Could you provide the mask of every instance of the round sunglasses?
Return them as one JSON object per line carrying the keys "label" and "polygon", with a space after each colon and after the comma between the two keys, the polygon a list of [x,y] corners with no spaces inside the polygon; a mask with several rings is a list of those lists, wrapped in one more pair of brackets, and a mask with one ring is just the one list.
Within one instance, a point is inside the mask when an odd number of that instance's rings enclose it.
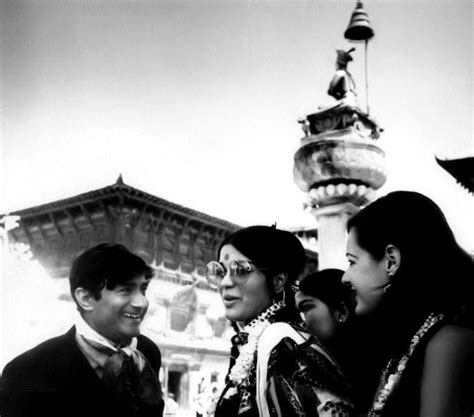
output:
{"label": "round sunglasses", "polygon": [[206,267],[205,275],[208,282],[211,286],[217,288],[228,273],[232,282],[236,285],[244,285],[248,280],[251,273],[257,270],[263,270],[269,268],[258,268],[256,267],[248,261],[244,260],[230,262],[228,271],[221,262],[213,261],[209,262]]}

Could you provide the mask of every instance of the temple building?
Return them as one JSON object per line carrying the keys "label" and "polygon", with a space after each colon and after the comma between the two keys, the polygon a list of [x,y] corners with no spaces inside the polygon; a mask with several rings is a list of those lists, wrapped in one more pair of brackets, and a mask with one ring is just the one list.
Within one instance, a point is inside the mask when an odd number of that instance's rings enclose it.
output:
{"label": "temple building", "polygon": [[[121,175],[115,184],[69,198],[14,212],[11,216],[19,216],[18,226],[7,232],[10,244],[25,245],[47,273],[56,297],[63,305],[56,318],[70,327],[77,313],[69,291],[68,273],[73,259],[86,249],[102,242],[114,242],[124,244],[132,251],[145,259],[156,271],[148,291],[149,309],[141,331],[156,342],[162,352],[162,373],[160,377],[164,391],[174,394],[179,406],[185,409],[194,409],[193,398],[202,379],[223,383],[227,371],[232,330],[225,318],[219,295],[215,289],[209,287],[204,277],[205,264],[215,258],[216,250],[223,239],[241,226],[173,203],[136,189],[124,183]],[[317,242],[317,229],[293,229],[293,233],[299,237],[307,248],[315,246]],[[317,252],[307,249],[308,261],[306,272],[317,270]],[[26,279],[12,273],[10,279]],[[37,310],[42,308],[38,302]],[[25,287],[33,284],[26,282]]]}

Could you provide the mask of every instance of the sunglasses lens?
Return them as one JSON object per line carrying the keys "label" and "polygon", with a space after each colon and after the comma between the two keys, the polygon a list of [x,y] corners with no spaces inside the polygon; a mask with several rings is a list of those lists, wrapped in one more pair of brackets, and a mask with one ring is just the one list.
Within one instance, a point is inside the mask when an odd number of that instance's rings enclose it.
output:
{"label": "sunglasses lens", "polygon": [[252,268],[249,263],[244,262],[240,262],[234,261],[231,265],[231,275],[234,276],[240,276],[245,275],[251,272],[252,272]]}
{"label": "sunglasses lens", "polygon": [[219,263],[215,261],[214,261],[207,263],[206,270],[206,277],[207,279],[209,284],[214,287],[217,287],[218,285],[222,280],[225,275],[226,272],[223,266]]}
{"label": "sunglasses lens", "polygon": [[247,262],[233,262],[231,265],[231,275],[236,283],[239,284],[243,284],[247,281],[249,276],[247,275],[249,274],[254,270],[251,265]]}

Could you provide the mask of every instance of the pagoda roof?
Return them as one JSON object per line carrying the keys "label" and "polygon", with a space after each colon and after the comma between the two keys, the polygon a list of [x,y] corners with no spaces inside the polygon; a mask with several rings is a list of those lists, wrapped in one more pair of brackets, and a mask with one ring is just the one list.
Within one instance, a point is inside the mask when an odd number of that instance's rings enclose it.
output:
{"label": "pagoda roof", "polygon": [[472,194],[474,194],[474,157],[468,157],[456,159],[448,159],[442,160],[436,157],[436,160],[439,165],[455,178],[458,183],[465,188]]}
{"label": "pagoda roof", "polygon": [[124,183],[121,174],[115,184],[67,198],[36,206],[16,211],[9,214],[17,215],[23,218],[33,217],[51,213],[55,211],[60,211],[83,205],[96,203],[101,200],[118,199],[121,201],[134,202],[142,205],[150,209],[155,209],[169,213],[202,223],[232,231],[238,230],[241,226],[235,224],[227,221],[169,201],[150,194],[130,186]]}

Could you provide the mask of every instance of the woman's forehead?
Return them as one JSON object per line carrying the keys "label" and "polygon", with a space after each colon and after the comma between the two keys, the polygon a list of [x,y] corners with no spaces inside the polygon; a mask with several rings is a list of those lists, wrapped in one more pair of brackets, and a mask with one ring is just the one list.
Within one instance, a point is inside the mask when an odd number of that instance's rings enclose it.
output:
{"label": "woman's forehead", "polygon": [[356,250],[361,249],[358,243],[358,238],[357,231],[353,228],[352,228],[349,233],[347,240],[347,249],[350,250],[348,249]]}
{"label": "woman's forehead", "polygon": [[233,246],[233,245],[229,244],[228,245],[224,245],[221,249],[219,256],[219,259],[222,263],[222,261],[226,261],[241,260],[251,261],[249,258],[244,255],[239,251]]}
{"label": "woman's forehead", "polygon": [[297,302],[307,301],[322,302],[318,297],[315,297],[311,295],[309,295],[300,290],[298,290],[295,295],[295,298]]}

